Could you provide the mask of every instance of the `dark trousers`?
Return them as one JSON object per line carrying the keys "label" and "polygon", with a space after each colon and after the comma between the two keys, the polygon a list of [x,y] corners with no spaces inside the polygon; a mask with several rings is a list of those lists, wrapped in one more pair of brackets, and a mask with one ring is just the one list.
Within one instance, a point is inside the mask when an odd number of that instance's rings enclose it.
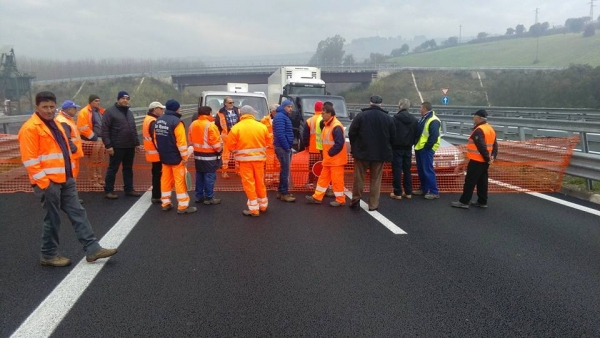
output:
{"label": "dark trousers", "polygon": [[[406,150],[402,149],[395,149],[393,151],[392,174],[393,172],[393,191],[395,195],[400,196],[402,195],[402,186],[404,189],[404,193],[408,195],[412,195],[412,188],[411,165],[412,153],[411,149]],[[401,179],[403,174],[403,180]]]}
{"label": "dark trousers", "polygon": [[278,190],[283,196],[289,194],[289,182],[291,159],[292,154],[291,149],[287,150],[280,147],[275,147],[275,152],[278,159],[280,163],[280,179],[279,183]]}
{"label": "dark trousers", "polygon": [[489,164],[487,163],[470,160],[467,167],[467,172],[463,189],[463,193],[461,196],[459,201],[464,204],[470,203],[475,186],[477,187],[477,194],[478,198],[477,203],[484,205],[487,205],[488,195],[488,174]]}
{"label": "dark trousers", "polygon": [[124,191],[127,192],[133,191],[133,172],[132,168],[135,155],[135,148],[114,148],[114,155],[109,157],[110,159],[106,174],[104,191],[108,193],[114,191],[114,184],[117,172],[122,162],[122,170],[124,187]]}
{"label": "dark trousers", "polygon": [[382,171],[384,162],[372,161],[365,161],[354,159],[354,179],[352,193],[352,204],[361,199],[367,169],[369,169],[370,175],[370,191],[368,203],[370,209],[374,209],[378,208],[380,195],[380,188],[382,175]]}
{"label": "dark trousers", "polygon": [[152,162],[152,199],[160,199],[161,197],[161,181],[162,167],[162,163],[160,162]]}

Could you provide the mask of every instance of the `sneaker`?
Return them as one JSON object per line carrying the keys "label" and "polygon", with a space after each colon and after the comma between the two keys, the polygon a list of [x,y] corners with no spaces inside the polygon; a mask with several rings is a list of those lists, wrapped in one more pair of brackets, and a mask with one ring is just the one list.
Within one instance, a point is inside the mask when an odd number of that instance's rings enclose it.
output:
{"label": "sneaker", "polygon": [[164,211],[168,211],[172,209],[173,207],[173,205],[172,204],[168,204],[168,205],[162,207],[163,212]]}
{"label": "sneaker", "polygon": [[390,196],[392,199],[396,199],[398,200],[402,199],[402,196],[398,195],[396,195],[392,192],[391,191]]}
{"label": "sneaker", "polygon": [[70,265],[71,263],[70,259],[59,255],[51,259],[48,259],[40,258],[40,264],[43,266],[64,267]]}
{"label": "sneaker", "polygon": [[451,206],[457,208],[469,209],[469,205],[468,204],[464,204],[459,201],[454,201],[456,202],[451,202]]}
{"label": "sneaker", "polygon": [[197,208],[195,207],[188,207],[184,209],[178,209],[177,212],[179,214],[184,214],[193,213],[197,211]]}
{"label": "sneaker", "polygon": [[428,193],[424,195],[424,198],[429,200],[438,199],[441,197],[439,196],[441,195],[437,194]]}
{"label": "sneaker", "polygon": [[286,194],[288,195],[281,195],[281,200],[287,202],[293,202],[297,199],[291,194]]}
{"label": "sneaker", "polygon": [[208,199],[204,199],[203,203],[206,205],[216,204],[220,204],[221,203],[221,199],[218,199],[213,197],[213,198]]}
{"label": "sneaker", "polygon": [[403,198],[407,199],[411,199],[412,197],[412,195],[410,194],[404,194],[404,193],[400,196]]}
{"label": "sneaker", "polygon": [[419,189],[417,190],[415,190],[411,193],[414,195],[423,195],[426,194],[422,191],[424,190]]}
{"label": "sneaker", "polygon": [[118,195],[113,192],[109,192],[105,194],[105,198],[110,199],[118,199]]}
{"label": "sneaker", "polygon": [[93,262],[99,259],[103,258],[107,258],[117,253],[117,249],[111,249],[101,248],[99,251],[92,255],[88,256],[86,256],[86,261],[89,262]]}
{"label": "sneaker", "polygon": [[253,213],[249,210],[244,210],[242,211],[243,215],[248,216],[254,217],[258,217],[261,215],[258,213]]}
{"label": "sneaker", "polygon": [[307,203],[312,204],[320,204],[323,202],[315,199],[314,199],[312,195],[306,195],[305,198],[307,201]]}
{"label": "sneaker", "polygon": [[336,207],[345,206],[346,204],[347,203],[342,203],[335,201],[333,201],[329,203],[331,205],[329,206]]}
{"label": "sneaker", "polygon": [[475,207],[486,208],[489,206],[486,204],[481,204],[477,202],[471,202],[470,205]]}
{"label": "sneaker", "polygon": [[162,202],[160,198],[152,198],[151,201],[152,202],[150,203],[157,204]]}
{"label": "sneaker", "polygon": [[140,192],[134,191],[127,191],[129,192],[125,192],[126,197],[127,196],[136,197],[140,197],[142,194]]}

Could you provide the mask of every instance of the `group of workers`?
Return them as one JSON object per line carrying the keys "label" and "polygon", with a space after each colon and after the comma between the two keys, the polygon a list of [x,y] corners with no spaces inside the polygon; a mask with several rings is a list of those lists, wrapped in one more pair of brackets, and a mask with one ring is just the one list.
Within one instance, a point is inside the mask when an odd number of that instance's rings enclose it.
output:
{"label": "group of workers", "polygon": [[[279,179],[277,198],[285,202],[293,202],[297,199],[289,191],[290,168],[294,138],[290,115],[294,105],[287,99],[279,105],[271,105],[269,115],[264,117],[251,106],[234,107],[232,97],[225,97],[222,107],[213,118],[211,106],[198,107],[198,116],[186,130],[180,114],[180,104],[175,100],[151,103],[143,123],[142,130],[146,160],[152,164],[152,203],[161,203],[164,212],[172,209],[171,193],[175,188],[178,214],[196,213],[197,208],[190,205],[191,180],[186,168],[187,159],[193,155],[196,174],[195,202],[207,205],[218,204],[222,201],[213,196],[218,169],[222,170],[222,177],[227,178],[228,159],[233,155],[247,198],[247,206],[242,215],[256,217],[269,208],[265,182],[265,165],[275,166],[273,158],[278,159]],[[56,96],[49,91],[36,94],[35,112],[19,131],[21,157],[36,195],[41,201],[46,214],[44,218],[40,264],[51,266],[67,266],[71,261],[58,253],[61,209],[67,214],[85,251],[88,263],[114,255],[118,250],[102,248],[96,239],[75,186],[79,171],[79,159],[84,156],[81,139],[94,142],[91,151],[92,163],[100,163],[105,151],[110,157],[109,165],[103,182],[97,168],[92,170],[90,178],[95,185],[104,185],[105,198],[115,199],[114,182],[119,166],[123,166],[124,195],[138,197],[140,193],[134,190],[132,165],[135,153],[141,149],[133,116],[129,108],[129,94],[121,90],[114,105],[105,110],[100,107],[100,97],[90,94],[88,105],[81,110],[75,123],[78,105],[66,99],[56,115]],[[370,192],[367,201],[369,211],[378,210],[383,163],[391,161],[393,174],[393,199],[410,199],[414,195],[421,195],[430,200],[439,198],[432,158],[440,145],[441,123],[429,102],[421,103],[421,120],[409,115],[410,100],[402,99],[399,103],[399,112],[392,117],[381,108],[382,98],[376,94],[370,97],[370,106],[356,116],[347,131],[354,163],[354,179],[350,208],[359,211],[365,176],[370,173]],[[329,203],[332,208],[347,205],[344,190],[344,168],[348,160],[345,128],[337,118],[333,103],[320,101],[315,103],[313,116],[306,121],[302,139],[309,153],[309,184],[315,193],[305,196],[307,203],[320,204],[330,188],[335,199]],[[497,155],[496,131],[487,123],[487,112],[479,109],[474,115],[474,127],[467,146],[468,167],[462,196],[451,206],[466,209],[469,205],[487,208],[487,172]],[[413,146],[421,189],[413,190],[410,170]],[[477,201],[471,201],[475,186],[478,197]],[[315,170],[317,162],[321,164],[320,173]]]}

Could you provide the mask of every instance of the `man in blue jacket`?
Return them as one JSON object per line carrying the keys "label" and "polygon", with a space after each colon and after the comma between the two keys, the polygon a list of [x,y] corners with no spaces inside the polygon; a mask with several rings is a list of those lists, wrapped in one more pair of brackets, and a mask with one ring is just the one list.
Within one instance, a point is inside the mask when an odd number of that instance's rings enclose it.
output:
{"label": "man in blue jacket", "polygon": [[275,152],[279,162],[280,162],[280,174],[277,198],[286,202],[295,202],[295,197],[288,191],[293,140],[294,138],[292,124],[290,117],[291,112],[293,107],[292,102],[285,99],[277,109],[277,113],[273,119],[273,132]]}

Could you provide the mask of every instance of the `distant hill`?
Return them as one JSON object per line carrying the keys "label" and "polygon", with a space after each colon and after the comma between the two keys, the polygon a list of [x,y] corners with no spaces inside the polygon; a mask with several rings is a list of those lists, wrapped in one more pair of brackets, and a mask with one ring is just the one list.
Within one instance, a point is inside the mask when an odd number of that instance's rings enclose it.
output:
{"label": "distant hill", "polygon": [[[528,37],[495,42],[472,44],[463,44],[458,46],[427,52],[406,55],[388,60],[390,62],[398,63],[405,66],[440,67],[504,66],[531,66],[536,57],[536,38]],[[586,38],[580,33],[546,36],[539,37],[539,62],[535,66],[558,67],[567,67],[571,64],[587,64],[594,66],[600,66],[600,34]]]}

